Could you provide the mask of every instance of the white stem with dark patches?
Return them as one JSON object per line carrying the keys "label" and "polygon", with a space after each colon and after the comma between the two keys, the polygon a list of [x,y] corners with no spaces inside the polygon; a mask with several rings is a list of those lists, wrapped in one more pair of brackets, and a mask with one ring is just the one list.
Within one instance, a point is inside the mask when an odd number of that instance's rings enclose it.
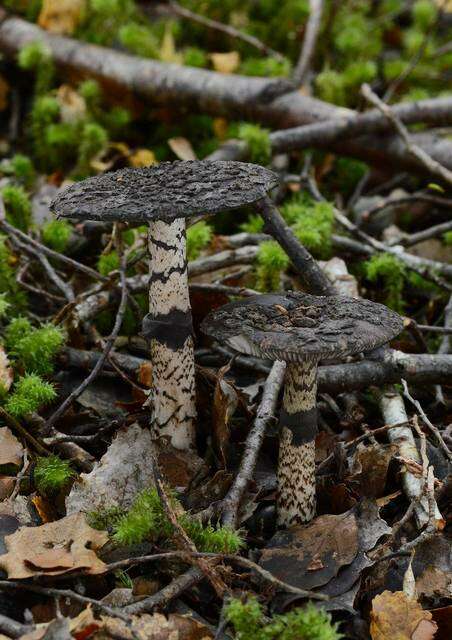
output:
{"label": "white stem with dark patches", "polygon": [[317,429],[316,396],[317,386],[317,361],[311,359],[296,363],[288,363],[286,373],[282,411],[280,417],[280,442],[278,472],[278,526],[285,527],[310,521],[314,517],[316,508],[315,489],[315,440]]}
{"label": "white stem with dark patches", "polygon": [[152,427],[155,436],[168,436],[174,448],[183,449],[195,448],[195,421],[196,417],[195,396],[195,376],[191,313],[189,297],[186,252],[185,219],[178,219],[168,224],[158,220],[149,224],[149,254],[150,262],[149,313],[144,322],[144,332],[150,339],[153,384],[149,403],[152,408]]}

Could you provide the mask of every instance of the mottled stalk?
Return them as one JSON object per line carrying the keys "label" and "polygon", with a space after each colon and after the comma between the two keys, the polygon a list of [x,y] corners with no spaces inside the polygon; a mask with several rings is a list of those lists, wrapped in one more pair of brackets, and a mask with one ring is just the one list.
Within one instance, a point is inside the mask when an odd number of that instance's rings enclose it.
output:
{"label": "mottled stalk", "polygon": [[315,439],[317,431],[316,393],[317,389],[317,360],[310,359],[295,363],[288,363],[287,367],[282,410],[280,416],[280,442],[278,472],[278,526],[285,527],[310,521],[314,516],[316,507],[315,490]]}
{"label": "mottled stalk", "polygon": [[196,417],[194,355],[192,331],[192,321],[189,297],[186,252],[185,219],[178,219],[168,224],[160,220],[149,224],[149,257],[150,261],[149,314],[144,321],[144,334],[150,338],[150,351],[152,366],[152,387],[150,399],[152,428],[156,436],[167,436],[174,447],[180,449],[190,449],[195,447],[195,421]]}

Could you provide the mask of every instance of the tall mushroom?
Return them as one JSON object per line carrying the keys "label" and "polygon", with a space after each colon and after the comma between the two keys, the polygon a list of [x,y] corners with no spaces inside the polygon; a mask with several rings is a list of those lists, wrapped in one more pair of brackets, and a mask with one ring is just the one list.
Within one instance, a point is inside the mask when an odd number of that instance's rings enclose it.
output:
{"label": "tall mushroom", "polygon": [[278,184],[278,178],[273,172],[253,164],[237,162],[186,161],[182,162],[166,162],[149,168],[135,169],[128,168],[87,179],[72,185],[59,194],[52,203],[52,208],[59,216],[84,220],[111,221],[149,225],[148,248],[150,261],[149,312],[143,324],[144,333],[149,337],[153,376],[152,396],[150,400],[152,426],[156,434],[168,436],[173,446],[180,449],[195,448],[195,385],[192,324],[188,286],[185,227],[185,219],[201,214],[211,214],[236,208],[262,200],[270,189]]}
{"label": "tall mushroom", "polygon": [[317,431],[316,388],[318,360],[343,358],[349,355],[371,350],[387,342],[403,329],[403,322],[399,315],[382,305],[365,300],[339,296],[320,297],[298,292],[288,292],[283,295],[275,294],[256,296],[228,304],[208,315],[200,327],[204,332],[241,353],[287,362],[283,401],[280,417],[280,443],[278,467],[278,525],[284,527],[309,521],[315,514],[315,439]]}

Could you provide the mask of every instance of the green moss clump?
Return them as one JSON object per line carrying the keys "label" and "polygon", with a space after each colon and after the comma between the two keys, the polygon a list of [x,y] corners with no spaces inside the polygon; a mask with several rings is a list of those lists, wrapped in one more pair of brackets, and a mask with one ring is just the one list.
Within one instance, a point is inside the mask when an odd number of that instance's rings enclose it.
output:
{"label": "green moss clump", "polygon": [[31,203],[28,196],[23,187],[10,184],[2,188],[2,195],[6,211],[6,217],[8,222],[22,231],[27,232],[31,222]]}
{"label": "green moss clump", "polygon": [[52,168],[52,159],[49,155],[49,147],[47,139],[47,130],[50,125],[56,123],[60,114],[60,107],[55,97],[44,95],[34,100],[30,114],[29,121],[29,133],[32,140],[33,156],[42,168],[47,170]]}
{"label": "green moss clump", "polygon": [[102,45],[111,45],[118,37],[118,32],[122,26],[134,20],[137,16],[137,9],[134,0],[90,0],[85,19],[78,31],[78,36],[87,41]]}
{"label": "green moss clump", "polygon": [[368,261],[364,262],[364,268],[366,277],[372,282],[382,281],[385,297],[385,302],[387,306],[399,312],[403,312],[405,306],[402,293],[407,272],[406,266],[394,255],[386,253],[380,253],[371,257]]}
{"label": "green moss clump", "polygon": [[249,152],[249,158],[251,162],[264,165],[268,164],[271,158],[271,145],[269,135],[269,131],[263,128],[258,125],[246,123],[242,123],[239,127],[238,132],[238,138],[247,143]]}
{"label": "green moss clump", "polygon": [[0,294],[0,318],[3,318],[6,314],[11,305],[10,304],[7,300],[6,298],[6,294],[2,293],[4,294]]}
{"label": "green moss clump", "polygon": [[187,256],[188,260],[195,260],[203,249],[210,243],[213,234],[212,229],[205,221],[201,221],[187,229]]}
{"label": "green moss clump", "polygon": [[64,489],[68,484],[76,475],[75,471],[71,468],[70,461],[63,460],[56,455],[51,455],[47,457],[38,457],[34,471],[34,479],[36,487],[41,495],[53,495]]}
{"label": "green moss clump", "polygon": [[184,58],[184,65],[200,68],[204,68],[208,66],[208,58],[206,53],[204,50],[197,47],[186,47],[183,52]]}
{"label": "green moss clump", "polygon": [[[11,344],[11,334],[7,330],[7,342],[10,346],[11,354],[18,360],[25,371],[36,373],[40,375],[48,375],[52,373],[54,368],[54,359],[64,342],[64,334],[62,330],[54,325],[48,324],[24,334],[20,339]],[[16,327],[15,332],[17,336],[18,331]]]}
{"label": "green moss clump", "polygon": [[31,189],[34,183],[36,176],[33,164],[31,160],[28,156],[21,154],[15,154],[9,161],[4,172],[14,176],[17,181],[26,189]]}
{"label": "green moss clump", "polygon": [[104,127],[109,133],[112,136],[124,135],[126,127],[130,124],[132,117],[131,112],[122,107],[116,106],[103,113],[99,119]]}
{"label": "green moss clump", "polygon": [[364,83],[370,83],[377,75],[377,64],[372,60],[364,60],[366,61],[351,62],[344,70],[342,75],[344,84],[347,88],[351,88],[359,86]]}
{"label": "green moss clump", "polygon": [[280,287],[281,275],[287,268],[290,262],[287,255],[279,244],[276,241],[270,240],[260,244],[257,256],[256,286],[259,291],[265,292],[278,290]]}
{"label": "green moss clump", "polygon": [[119,269],[120,263],[119,255],[116,251],[112,251],[105,254],[101,254],[98,260],[97,265],[97,269],[102,276],[107,276],[113,271]]}
{"label": "green moss clump", "polygon": [[119,40],[124,47],[133,53],[139,56],[149,58],[159,58],[159,44],[154,34],[151,29],[144,25],[132,22],[129,23],[124,25],[119,30]]}
{"label": "green moss clump", "polygon": [[443,239],[444,243],[448,246],[452,246],[452,231],[450,231],[443,234]]}
{"label": "green moss clump", "polygon": [[414,24],[419,28],[425,31],[433,25],[437,18],[438,12],[438,8],[433,0],[416,0],[412,7],[412,15]]}
{"label": "green moss clump", "polygon": [[94,158],[104,151],[108,143],[108,135],[105,129],[97,123],[89,122],[82,127],[80,142],[78,149],[78,156],[76,168],[74,172],[78,178],[82,178],[92,174],[93,170],[91,163]]}
{"label": "green moss clump", "polygon": [[5,409],[12,415],[19,418],[36,411],[41,407],[53,401],[56,397],[56,392],[54,387],[51,383],[43,381],[37,374],[27,374],[18,380],[14,386],[13,392],[8,398],[5,405]]}
{"label": "green moss clump", "polygon": [[330,255],[331,249],[331,239],[334,222],[334,214],[332,204],[327,202],[313,202],[302,194],[295,197],[284,205],[282,208],[283,215],[289,223],[293,225],[293,229],[295,234],[302,243],[319,258],[326,258]]}
{"label": "green moss clump", "polygon": [[24,317],[17,317],[12,319],[8,326],[7,326],[4,334],[5,344],[8,350],[13,350],[16,344],[25,337],[32,333],[33,328],[28,318]]}
{"label": "green moss clump", "polygon": [[319,97],[327,102],[333,103],[339,105],[345,105],[347,101],[346,98],[345,84],[343,74],[328,68],[326,68],[316,76],[315,83],[317,94]]}
{"label": "green moss clump", "polygon": [[5,298],[11,306],[11,312],[23,312],[27,305],[27,300],[25,292],[18,285],[14,268],[12,266],[15,260],[9,251],[6,242],[6,238],[0,235],[0,293],[5,294]]}
{"label": "green moss clump", "polygon": [[[113,540],[119,544],[125,546],[139,543],[146,539],[150,539],[155,541],[169,539],[173,534],[173,527],[167,517],[156,489],[152,488],[143,491],[138,495],[129,511],[117,521],[113,523]],[[178,518],[179,523],[200,551],[231,553],[237,552],[243,544],[240,534],[233,530],[223,527],[216,529],[210,526],[204,526],[186,513],[182,513]],[[181,513],[181,507],[174,495],[170,494],[169,499],[172,506],[176,513]]]}
{"label": "green moss clump", "polygon": [[92,79],[88,79],[80,83],[78,87],[78,92],[80,96],[84,99],[87,107],[91,111],[96,110],[99,106],[102,94],[100,86],[97,81]]}
{"label": "green moss clump", "polygon": [[339,640],[344,636],[336,630],[338,625],[332,623],[330,614],[325,611],[310,604],[302,608],[297,608],[284,615],[275,615],[271,620],[264,616],[263,609],[255,597],[251,597],[245,602],[235,599],[231,600],[226,609],[226,618],[233,626],[237,640]]}
{"label": "green moss clump", "polygon": [[285,59],[281,61],[271,57],[265,57],[261,58],[248,58],[242,62],[240,69],[240,73],[250,76],[271,77],[281,77],[279,76],[287,77],[291,71],[291,64],[289,60]]}
{"label": "green moss clump", "polygon": [[262,217],[258,214],[250,214],[247,220],[243,223],[240,226],[241,231],[248,233],[262,233],[264,226],[264,221]]}
{"label": "green moss clump", "polygon": [[70,237],[72,233],[72,225],[66,220],[51,220],[44,224],[41,231],[43,243],[50,248],[60,253],[64,253],[68,246]]}
{"label": "green moss clump", "polygon": [[55,71],[50,49],[42,42],[37,41],[28,43],[19,51],[18,58],[18,62],[20,67],[25,70],[32,71],[35,73],[35,95],[40,96],[48,92],[51,87],[53,80]]}
{"label": "green moss clump", "polygon": [[87,515],[88,524],[93,528],[99,530],[104,530],[112,533],[117,526],[120,520],[126,514],[125,510],[117,506],[113,506],[97,511],[89,512]]}

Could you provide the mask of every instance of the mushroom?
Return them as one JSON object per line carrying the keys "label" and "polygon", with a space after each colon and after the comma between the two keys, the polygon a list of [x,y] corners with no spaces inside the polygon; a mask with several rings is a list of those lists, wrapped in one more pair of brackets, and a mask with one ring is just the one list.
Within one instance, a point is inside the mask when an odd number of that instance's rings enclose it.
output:
{"label": "mushroom", "polygon": [[262,200],[270,189],[278,184],[278,178],[273,172],[253,164],[237,162],[186,161],[182,162],[165,162],[152,167],[136,169],[127,168],[87,179],[69,186],[54,199],[51,207],[59,216],[76,219],[145,224],[149,225],[148,248],[150,261],[149,312],[143,323],[143,332],[150,341],[153,382],[152,395],[150,399],[152,428],[156,435],[168,437],[175,448],[190,449],[195,447],[195,376],[191,314],[188,285],[186,250],[185,219],[201,214],[211,214],[236,208]]}
{"label": "mushroom", "polygon": [[315,440],[317,429],[316,393],[317,385],[317,367],[320,359],[336,359],[371,350],[387,342],[403,330],[403,322],[400,316],[382,305],[367,300],[338,296],[315,296],[299,292],[255,296],[228,304],[208,315],[200,326],[203,332],[241,353],[287,362],[280,425],[280,442],[278,468],[277,522],[279,526],[286,527],[311,520],[315,514]]}

